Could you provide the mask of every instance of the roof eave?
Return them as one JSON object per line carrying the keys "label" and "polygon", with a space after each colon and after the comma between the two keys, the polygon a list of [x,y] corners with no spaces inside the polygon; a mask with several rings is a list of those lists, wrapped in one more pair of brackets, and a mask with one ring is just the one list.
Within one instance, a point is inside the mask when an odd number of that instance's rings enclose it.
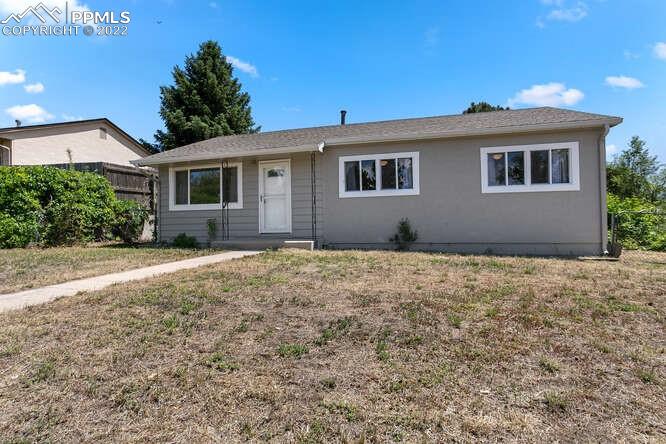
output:
{"label": "roof eave", "polygon": [[151,154],[141,143],[105,116],[101,118],[88,119],[66,122],[51,123],[12,127],[0,128],[0,135],[4,134],[9,135],[15,133],[35,131],[51,128],[84,125],[96,123],[104,123],[113,128],[131,144],[142,153],[147,156]]}
{"label": "roof eave", "polygon": [[615,117],[572,122],[512,126],[484,129],[446,131],[431,133],[413,133],[379,136],[361,136],[334,138],[323,141],[315,145],[309,144],[305,145],[274,148],[266,148],[257,150],[222,153],[207,153],[195,155],[152,159],[148,157],[131,161],[132,164],[140,166],[150,166],[228,158],[251,157],[263,155],[318,151],[323,152],[324,147],[385,142],[438,139],[463,137],[523,133],[546,131],[569,130],[603,127],[605,125],[612,127],[621,123],[623,118]]}
{"label": "roof eave", "polygon": [[616,117],[606,119],[600,119],[584,121],[552,124],[553,123],[546,124],[511,126],[495,128],[467,130],[457,130],[428,133],[412,133],[369,137],[365,136],[334,138],[325,141],[325,146],[340,146],[344,145],[399,141],[436,139],[477,136],[508,134],[563,130],[570,129],[580,129],[602,127],[607,124],[611,127],[615,126],[622,122],[622,118]]}
{"label": "roof eave", "polygon": [[323,152],[324,143],[320,143],[315,145],[311,144],[297,146],[259,149],[260,150],[230,152],[217,154],[213,153],[208,153],[195,155],[174,157],[152,159],[148,157],[131,161],[132,164],[139,166],[145,166],[164,165],[178,163],[222,159],[260,156],[260,155],[283,154],[302,152]]}

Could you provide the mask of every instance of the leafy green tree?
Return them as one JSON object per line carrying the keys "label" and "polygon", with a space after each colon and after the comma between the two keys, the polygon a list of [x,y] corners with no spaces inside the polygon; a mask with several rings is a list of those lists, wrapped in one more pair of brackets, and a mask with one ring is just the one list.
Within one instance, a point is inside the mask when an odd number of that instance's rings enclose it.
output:
{"label": "leafy green tree", "polygon": [[186,57],[184,68],[173,67],[174,86],[161,86],[161,104],[160,113],[167,131],[158,130],[154,136],[161,149],[166,150],[218,136],[250,133],[259,131],[254,122],[251,113],[249,94],[241,91],[242,86],[238,79],[233,76],[233,67],[223,54],[219,44],[214,41],[208,41],[201,44],[197,54]]}
{"label": "leafy green tree", "polygon": [[145,149],[152,154],[158,153],[162,151],[162,149],[160,145],[156,143],[152,143],[142,138],[139,138],[138,143]]}
{"label": "leafy green tree", "polygon": [[476,103],[472,101],[470,105],[466,110],[464,110],[462,114],[466,114],[475,113],[495,111],[509,110],[511,108],[507,107],[505,108],[501,106],[494,106],[484,101]]}
{"label": "leafy green tree", "polygon": [[660,172],[661,168],[656,156],[651,156],[645,142],[637,136],[632,136],[627,149],[621,152],[607,167],[607,187],[608,191],[622,199],[626,198],[637,197],[652,202],[659,200],[664,193],[664,173]]}

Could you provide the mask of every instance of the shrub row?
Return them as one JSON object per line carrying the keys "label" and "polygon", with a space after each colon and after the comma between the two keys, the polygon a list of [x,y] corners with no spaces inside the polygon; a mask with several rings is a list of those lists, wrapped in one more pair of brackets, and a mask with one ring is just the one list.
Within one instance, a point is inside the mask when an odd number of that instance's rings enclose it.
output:
{"label": "shrub row", "polygon": [[661,210],[657,205],[637,197],[623,199],[609,193],[607,198],[608,208],[608,213],[618,215],[618,225],[617,229],[618,239],[625,249],[642,249],[662,251],[666,251],[666,215],[657,213]]}
{"label": "shrub row", "polygon": [[96,174],[48,167],[0,167],[0,248],[13,248],[36,244],[51,246],[109,239],[116,236],[128,242],[137,241],[148,214],[146,209],[138,203],[117,200],[107,179]]}

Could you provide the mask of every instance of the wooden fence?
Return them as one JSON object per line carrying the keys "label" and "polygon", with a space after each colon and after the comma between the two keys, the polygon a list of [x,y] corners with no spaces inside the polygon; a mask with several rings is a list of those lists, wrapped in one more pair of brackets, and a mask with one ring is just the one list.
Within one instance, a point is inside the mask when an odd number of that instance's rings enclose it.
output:
{"label": "wooden fence", "polygon": [[89,163],[57,164],[46,166],[51,166],[66,169],[73,168],[78,171],[92,172],[106,177],[109,181],[117,197],[124,200],[133,200],[141,203],[150,209],[151,213],[154,213],[157,199],[157,175],[155,171],[151,169],[141,169],[136,167],[100,162],[93,162]]}

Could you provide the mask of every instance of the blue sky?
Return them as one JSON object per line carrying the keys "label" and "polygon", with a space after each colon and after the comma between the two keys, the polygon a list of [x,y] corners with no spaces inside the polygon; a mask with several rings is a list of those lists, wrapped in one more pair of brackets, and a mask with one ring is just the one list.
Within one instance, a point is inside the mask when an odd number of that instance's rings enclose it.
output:
{"label": "blue sky", "polygon": [[[218,40],[226,54],[237,59],[237,75],[252,98],[253,115],[264,131],[336,123],[343,108],[348,110],[348,122],[355,122],[459,113],[472,101],[487,101],[516,108],[546,104],[620,116],[626,121],[611,131],[608,140],[611,150],[623,148],[631,136],[637,133],[666,163],[666,2],[662,0],[554,0],[423,2],[387,1],[184,1],[94,1],[69,1],[92,10],[130,11],[131,19],[127,37],[21,37],[0,35],[0,126],[11,126],[17,115],[26,123],[106,116],[137,138],[149,139],[162,124],[159,115],[159,86],[171,83],[171,67],[180,63],[206,39]],[[28,0],[0,0],[0,19],[35,2]],[[64,4],[64,0],[46,0],[48,6]]]}

